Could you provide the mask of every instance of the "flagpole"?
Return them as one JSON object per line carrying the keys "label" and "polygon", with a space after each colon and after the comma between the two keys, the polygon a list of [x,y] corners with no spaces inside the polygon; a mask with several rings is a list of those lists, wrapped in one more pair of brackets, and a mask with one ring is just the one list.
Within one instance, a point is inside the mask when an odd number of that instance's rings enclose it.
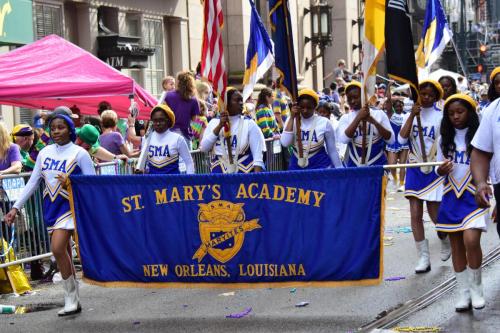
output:
{"label": "flagpole", "polygon": [[[291,90],[290,92],[294,105],[297,101],[298,94],[297,87],[296,76],[295,59],[292,59],[292,46],[291,41],[293,37],[290,30],[290,22],[288,22],[288,0],[283,0],[282,5],[284,16],[286,29],[288,49],[289,51],[288,55],[289,61],[289,66],[295,75],[290,75],[292,92]],[[300,159],[304,158],[303,157],[302,132],[301,134],[301,117],[300,113],[295,116],[296,135],[298,154]]]}
{"label": "flagpole", "polygon": [[464,66],[463,61],[458,50],[453,37],[451,39],[452,44],[456,54],[459,61],[460,66],[462,70],[464,76],[467,77],[467,73]]}

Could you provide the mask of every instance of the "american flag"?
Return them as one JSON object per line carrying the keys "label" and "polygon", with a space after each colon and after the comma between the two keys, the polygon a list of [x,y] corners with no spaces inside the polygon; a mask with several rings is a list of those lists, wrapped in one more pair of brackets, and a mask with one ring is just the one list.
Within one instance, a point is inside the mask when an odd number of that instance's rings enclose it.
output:
{"label": "american flag", "polygon": [[227,76],[225,68],[222,35],[222,30],[224,22],[222,9],[220,0],[204,0],[204,18],[205,24],[203,36],[201,68],[201,74],[211,82],[214,90],[224,102],[227,83]]}

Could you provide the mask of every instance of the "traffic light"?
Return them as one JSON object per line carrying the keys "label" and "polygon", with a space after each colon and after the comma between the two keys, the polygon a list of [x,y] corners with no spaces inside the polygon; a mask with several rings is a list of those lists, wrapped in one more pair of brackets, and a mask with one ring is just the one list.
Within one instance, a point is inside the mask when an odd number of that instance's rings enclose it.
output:
{"label": "traffic light", "polygon": [[483,44],[481,44],[479,48],[479,56],[477,68],[477,72],[479,73],[483,73],[486,59],[486,53],[488,48],[487,45]]}

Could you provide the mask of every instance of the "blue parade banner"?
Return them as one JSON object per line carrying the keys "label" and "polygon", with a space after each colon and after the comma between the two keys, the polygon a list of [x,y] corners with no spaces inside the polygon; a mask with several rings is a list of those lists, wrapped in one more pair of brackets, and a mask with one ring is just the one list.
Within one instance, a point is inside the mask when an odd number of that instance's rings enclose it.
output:
{"label": "blue parade banner", "polygon": [[241,288],[270,286],[322,286],[371,285],[380,283],[382,276],[382,238],[385,180],[382,167],[223,175],[71,176],[71,201],[76,220],[78,247],[86,282],[104,286],[169,287],[194,287],[235,286]]}

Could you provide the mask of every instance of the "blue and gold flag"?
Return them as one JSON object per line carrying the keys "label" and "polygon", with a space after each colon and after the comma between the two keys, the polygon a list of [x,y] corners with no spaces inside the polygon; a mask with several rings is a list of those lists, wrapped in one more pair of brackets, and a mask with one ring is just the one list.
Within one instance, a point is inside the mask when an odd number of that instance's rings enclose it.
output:
{"label": "blue and gold flag", "polygon": [[448,25],[443,9],[439,0],[428,0],[427,3],[426,12],[419,46],[416,52],[416,62],[419,69],[424,69],[428,71],[434,62],[438,60],[445,48],[447,43],[452,39],[452,32]]}
{"label": "blue and gold flag", "polygon": [[296,68],[294,50],[292,28],[288,0],[269,0],[270,19],[271,23],[272,37],[274,43],[275,59],[275,67],[279,74],[278,85],[281,89],[285,90],[290,97],[295,101],[298,95]]}
{"label": "blue and gold flag", "polygon": [[382,240],[384,193],[383,169],[380,167],[298,171],[244,175],[172,175],[132,176],[71,176],[71,197],[78,235],[78,246],[85,280],[101,286],[192,287],[234,286],[239,287],[288,286],[323,286],[368,285],[380,283],[382,275]]}
{"label": "blue and gold flag", "polygon": [[243,100],[246,101],[253,91],[255,85],[259,79],[263,77],[265,73],[269,70],[274,62],[273,48],[273,44],[263,24],[253,1],[249,0],[251,7],[251,15],[250,36],[248,44],[246,60],[246,65],[243,83],[244,87],[243,92]]}

